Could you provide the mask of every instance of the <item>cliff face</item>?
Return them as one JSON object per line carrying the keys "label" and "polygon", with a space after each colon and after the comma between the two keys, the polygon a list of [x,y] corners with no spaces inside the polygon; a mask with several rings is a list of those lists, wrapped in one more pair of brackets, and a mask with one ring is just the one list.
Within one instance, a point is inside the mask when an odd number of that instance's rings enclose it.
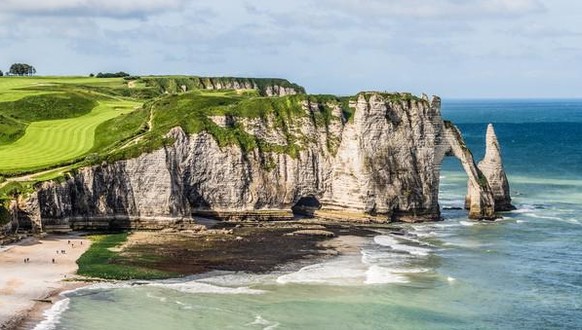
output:
{"label": "cliff face", "polygon": [[[136,158],[82,169],[64,183],[46,182],[21,206],[20,214],[42,226],[71,226],[77,228],[92,228],[113,225],[115,221],[124,222],[130,227],[144,223],[160,225],[179,222],[198,214],[226,218],[251,216],[288,217],[293,206],[310,209],[318,216],[381,221],[415,221],[438,220],[440,216],[438,198],[440,164],[445,156],[453,155],[460,159],[469,177],[470,217],[478,219],[494,217],[496,199],[484,175],[475,164],[456,127],[441,119],[439,98],[410,98],[392,94],[362,93],[349,105],[354,114],[348,115],[336,104],[323,105],[306,101],[301,105],[305,114],[283,133],[273,128],[277,119],[273,116],[261,119],[216,116],[211,118],[219,126],[237,125],[250,134],[270,144],[283,145],[292,137],[301,146],[296,154],[255,149],[244,151],[237,145],[220,146],[210,134],[204,132],[188,136],[177,126],[167,134],[176,141],[171,145]],[[316,119],[323,106],[331,107],[330,116],[324,125]]]}

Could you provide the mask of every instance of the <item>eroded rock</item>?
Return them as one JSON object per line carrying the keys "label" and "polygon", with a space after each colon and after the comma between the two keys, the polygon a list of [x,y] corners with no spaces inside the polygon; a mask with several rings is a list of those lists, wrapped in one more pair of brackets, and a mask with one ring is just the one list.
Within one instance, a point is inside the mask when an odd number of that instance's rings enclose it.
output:
{"label": "eroded rock", "polygon": [[511,203],[511,200],[508,181],[503,166],[501,155],[500,146],[492,124],[489,124],[487,128],[486,139],[486,150],[484,158],[479,162],[478,167],[482,172],[486,178],[492,191],[495,204],[495,211],[506,211],[516,209]]}

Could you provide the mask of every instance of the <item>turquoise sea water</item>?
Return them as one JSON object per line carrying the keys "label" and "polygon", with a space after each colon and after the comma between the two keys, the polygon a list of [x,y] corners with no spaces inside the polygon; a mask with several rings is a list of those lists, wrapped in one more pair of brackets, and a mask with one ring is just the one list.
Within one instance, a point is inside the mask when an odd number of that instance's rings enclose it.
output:
{"label": "turquoise sea water", "polygon": [[[444,210],[445,222],[401,226],[410,232],[405,237],[381,233],[365,241],[360,251],[296,270],[257,275],[238,273],[215,273],[174,281],[157,282],[137,286],[130,283],[96,286],[69,293],[47,313],[47,320],[38,329],[406,329],[570,329],[582,327],[582,100],[522,101],[445,101],[442,115],[458,124],[477,161],[483,154],[486,123],[493,122],[502,147],[503,156],[517,210],[504,214],[504,219],[491,223],[479,223],[468,221],[465,210]],[[441,188],[441,207],[462,207],[467,180],[456,159],[448,159],[443,165]]]}

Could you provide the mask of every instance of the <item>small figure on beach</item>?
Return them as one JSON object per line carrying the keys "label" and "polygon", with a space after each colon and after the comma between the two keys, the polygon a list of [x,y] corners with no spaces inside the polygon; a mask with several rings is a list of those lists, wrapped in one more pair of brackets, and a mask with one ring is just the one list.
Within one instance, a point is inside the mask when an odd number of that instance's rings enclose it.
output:
{"label": "small figure on beach", "polygon": [[56,250],[56,254],[59,254],[59,252],[60,251]]}
{"label": "small figure on beach", "polygon": [[61,250],[61,254],[65,254],[67,252],[65,250]]}
{"label": "small figure on beach", "polygon": [[70,240],[68,240],[67,244],[70,244]]}
{"label": "small figure on beach", "polygon": [[53,257],[52,261],[53,265],[55,263],[55,259]]}

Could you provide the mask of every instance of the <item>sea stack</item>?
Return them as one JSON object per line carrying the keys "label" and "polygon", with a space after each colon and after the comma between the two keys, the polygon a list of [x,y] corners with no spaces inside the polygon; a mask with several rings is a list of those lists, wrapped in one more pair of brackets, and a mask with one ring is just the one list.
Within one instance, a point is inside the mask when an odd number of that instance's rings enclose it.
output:
{"label": "sea stack", "polygon": [[508,211],[516,208],[511,204],[511,200],[508,181],[503,166],[501,155],[500,146],[492,124],[489,124],[487,128],[486,139],[486,151],[483,160],[479,162],[478,167],[485,176],[492,191],[495,203],[495,211]]}

